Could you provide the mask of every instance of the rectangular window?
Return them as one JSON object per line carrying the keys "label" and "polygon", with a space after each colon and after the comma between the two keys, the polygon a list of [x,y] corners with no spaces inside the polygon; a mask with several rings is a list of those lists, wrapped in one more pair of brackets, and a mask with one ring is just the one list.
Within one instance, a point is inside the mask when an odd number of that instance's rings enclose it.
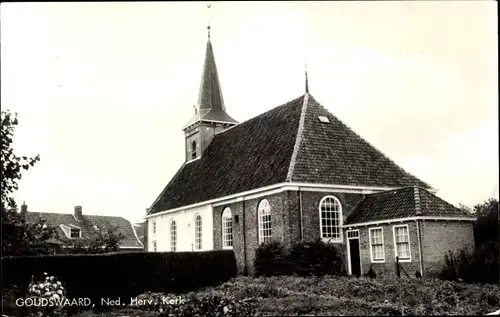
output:
{"label": "rectangular window", "polygon": [[383,233],[383,228],[370,228],[369,230],[370,250],[371,262],[385,262],[384,242]]}
{"label": "rectangular window", "polygon": [[174,221],[172,221],[170,225],[170,241],[171,251],[174,252],[176,251],[177,231],[176,222]]}
{"label": "rectangular window", "polygon": [[394,226],[393,229],[394,236],[395,252],[395,256],[399,257],[399,261],[406,262],[410,262],[411,260],[409,233],[408,225],[401,225],[399,226]]}
{"label": "rectangular window", "polygon": [[70,238],[79,238],[80,236],[80,229],[76,229],[72,228],[70,230]]}
{"label": "rectangular window", "polygon": [[202,250],[202,219],[200,215],[197,215],[195,219],[195,250]]}
{"label": "rectangular window", "polygon": [[157,250],[157,243],[154,239],[154,241],[152,241],[153,247],[153,252],[156,252]]}
{"label": "rectangular window", "polygon": [[153,234],[156,234],[156,221],[153,221],[152,225],[154,226],[152,228]]}

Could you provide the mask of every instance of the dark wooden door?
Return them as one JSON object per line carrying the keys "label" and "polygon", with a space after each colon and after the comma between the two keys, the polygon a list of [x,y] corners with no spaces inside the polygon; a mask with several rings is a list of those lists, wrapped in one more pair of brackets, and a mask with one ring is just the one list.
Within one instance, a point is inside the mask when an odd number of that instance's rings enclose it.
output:
{"label": "dark wooden door", "polygon": [[350,256],[351,262],[350,260],[351,270],[351,274],[358,277],[361,275],[360,253],[359,250],[359,239],[349,239]]}

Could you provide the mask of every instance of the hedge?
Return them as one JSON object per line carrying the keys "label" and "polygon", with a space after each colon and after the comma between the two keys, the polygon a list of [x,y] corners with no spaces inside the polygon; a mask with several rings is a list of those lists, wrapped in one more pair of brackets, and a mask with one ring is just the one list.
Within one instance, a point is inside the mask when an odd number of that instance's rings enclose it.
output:
{"label": "hedge", "polygon": [[27,288],[32,276],[43,276],[44,271],[58,278],[66,288],[68,298],[90,298],[97,307],[101,302],[101,298],[122,299],[127,302],[133,297],[148,291],[157,292],[182,293],[199,287],[215,285],[226,281],[235,276],[237,271],[235,257],[233,251],[227,250],[200,252],[172,252],[159,253],[137,252],[122,252],[94,255],[51,255],[8,257],[2,258],[3,280],[4,288],[14,284],[20,290]]}
{"label": "hedge", "polygon": [[309,276],[313,275],[317,276],[330,275],[345,275],[345,269],[340,250],[335,246],[318,239],[313,241],[304,241],[298,242],[289,247],[285,247],[282,242],[274,241],[262,244],[257,248],[254,263],[257,276],[298,275],[301,276]]}

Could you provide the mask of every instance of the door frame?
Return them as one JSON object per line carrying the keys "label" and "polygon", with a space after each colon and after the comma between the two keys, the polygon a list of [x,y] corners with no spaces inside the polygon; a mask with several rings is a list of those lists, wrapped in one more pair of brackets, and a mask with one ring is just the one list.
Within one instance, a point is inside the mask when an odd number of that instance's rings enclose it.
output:
{"label": "door frame", "polygon": [[[351,255],[350,252],[350,241],[348,240],[352,240],[357,239],[358,241],[360,271],[361,275],[363,271],[362,269],[361,252],[360,238],[359,233],[359,229],[353,229],[351,230],[347,230],[346,232],[347,250],[348,270],[348,275],[352,275]],[[354,233],[353,236],[349,237],[349,233]]]}

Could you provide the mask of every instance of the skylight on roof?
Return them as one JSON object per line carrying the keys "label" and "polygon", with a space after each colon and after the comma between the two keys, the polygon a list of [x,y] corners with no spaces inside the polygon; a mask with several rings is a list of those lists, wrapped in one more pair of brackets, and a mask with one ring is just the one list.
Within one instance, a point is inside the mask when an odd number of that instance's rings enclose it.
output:
{"label": "skylight on roof", "polygon": [[329,119],[325,116],[318,116],[318,120],[319,118],[320,122],[325,123],[330,123]]}

